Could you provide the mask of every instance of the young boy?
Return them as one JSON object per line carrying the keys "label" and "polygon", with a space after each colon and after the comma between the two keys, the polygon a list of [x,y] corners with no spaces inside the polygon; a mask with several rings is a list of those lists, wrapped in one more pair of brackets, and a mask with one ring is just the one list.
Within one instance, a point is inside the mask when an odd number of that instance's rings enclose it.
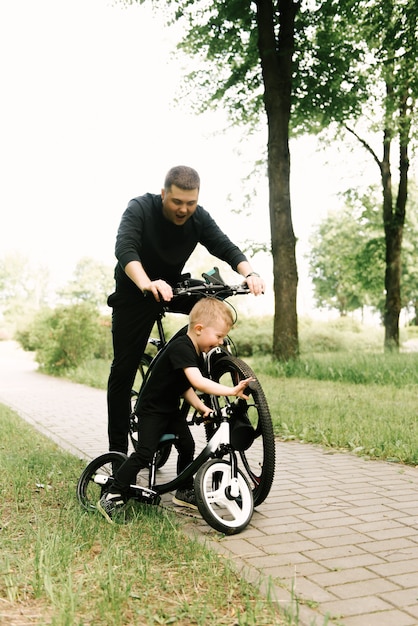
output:
{"label": "young boy", "polygon": [[[207,394],[235,396],[247,399],[243,391],[252,379],[241,380],[234,388],[220,384],[203,376],[203,354],[222,343],[234,323],[232,309],[223,302],[214,298],[203,298],[196,303],[190,312],[188,330],[186,334],[178,337],[167,345],[157,361],[141,393],[138,407],[139,421],[139,447],[122,465],[115,474],[115,480],[109,491],[103,495],[97,505],[98,510],[110,523],[118,510],[124,506],[129,485],[135,482],[138,471],[149,466],[162,434],[169,432],[177,435],[176,446],[179,454],[177,468],[178,475],[192,462],[195,450],[194,441],[185,419],[180,413],[180,397],[185,398],[188,403],[204,416],[208,416],[211,410],[198,398],[195,389]],[[176,504],[197,509],[193,488],[193,480],[182,489],[177,491],[173,499]]]}

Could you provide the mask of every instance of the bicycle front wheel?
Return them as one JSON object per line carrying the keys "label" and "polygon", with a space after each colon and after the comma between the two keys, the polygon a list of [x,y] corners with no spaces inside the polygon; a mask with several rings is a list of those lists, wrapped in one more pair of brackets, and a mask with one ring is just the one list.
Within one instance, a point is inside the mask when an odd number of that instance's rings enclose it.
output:
{"label": "bicycle front wheel", "polygon": [[233,484],[231,464],[225,460],[212,459],[199,468],[195,478],[195,489],[196,499],[199,511],[206,522],[216,530],[225,534],[230,535],[238,533],[246,527],[251,519],[254,507],[251,487],[242,472],[238,470],[236,482]]}
{"label": "bicycle front wheel", "polygon": [[112,482],[114,473],[119,466],[128,458],[124,453],[116,452],[108,452],[94,459],[86,466],[79,479],[77,486],[77,498],[82,507],[89,511],[96,511],[96,504],[101,497],[109,488]]}
{"label": "bicycle front wheel", "polygon": [[[213,366],[212,379],[219,383],[234,387],[240,380],[252,377],[256,380],[252,385],[252,389],[247,389],[246,394],[250,397],[246,402],[245,413],[254,428],[255,434],[254,442],[247,450],[239,452],[240,459],[239,464],[252,486],[254,506],[258,506],[265,500],[269,493],[274,479],[275,463],[275,443],[272,422],[266,398],[257,377],[250,367],[242,360],[232,355],[228,355],[219,359]],[[235,399],[231,397],[223,400],[228,403]],[[223,398],[218,398],[221,405]]]}

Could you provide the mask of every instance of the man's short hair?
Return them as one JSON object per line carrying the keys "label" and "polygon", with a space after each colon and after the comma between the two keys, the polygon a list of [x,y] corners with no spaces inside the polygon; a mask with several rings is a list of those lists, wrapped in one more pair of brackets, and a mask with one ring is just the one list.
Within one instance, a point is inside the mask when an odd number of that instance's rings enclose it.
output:
{"label": "man's short hair", "polygon": [[200,178],[197,172],[193,168],[186,166],[175,166],[169,170],[165,178],[164,187],[166,191],[170,191],[172,184],[183,190],[187,190],[200,189]]}

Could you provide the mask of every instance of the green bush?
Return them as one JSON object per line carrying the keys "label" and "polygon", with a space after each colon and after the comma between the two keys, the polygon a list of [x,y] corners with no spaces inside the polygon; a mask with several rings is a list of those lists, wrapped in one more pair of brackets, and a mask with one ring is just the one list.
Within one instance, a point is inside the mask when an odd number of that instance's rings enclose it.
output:
{"label": "green bush", "polygon": [[236,348],[238,355],[243,358],[261,354],[268,355],[272,355],[273,327],[273,320],[272,316],[256,317],[245,317],[241,316],[231,331],[230,336]]}
{"label": "green bush", "polygon": [[381,352],[383,349],[383,328],[364,326],[359,322],[348,317],[344,317],[328,321],[313,320],[308,318],[303,318],[299,319],[299,328],[300,350],[301,354],[351,352]]}
{"label": "green bush", "polygon": [[89,304],[83,303],[74,305],[42,310],[35,318],[30,327],[17,333],[16,337],[24,349],[36,351],[36,359],[43,371],[56,375],[77,367],[89,358],[111,358],[112,349],[111,344],[111,334],[109,328],[109,323],[106,318],[101,318],[96,308]]}

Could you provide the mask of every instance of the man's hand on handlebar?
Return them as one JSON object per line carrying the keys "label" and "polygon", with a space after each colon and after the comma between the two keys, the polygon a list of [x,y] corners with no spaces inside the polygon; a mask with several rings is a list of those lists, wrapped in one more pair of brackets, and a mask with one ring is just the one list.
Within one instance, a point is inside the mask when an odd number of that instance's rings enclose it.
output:
{"label": "man's hand on handlebar", "polygon": [[168,302],[172,300],[173,296],[173,292],[172,288],[168,283],[161,279],[157,280],[151,281],[149,287],[146,291],[150,291],[153,295],[157,302],[163,301]]}
{"label": "man's hand on handlebar", "polygon": [[251,293],[256,296],[264,294],[265,290],[265,283],[263,279],[259,276],[255,274],[251,274],[244,279]]}

